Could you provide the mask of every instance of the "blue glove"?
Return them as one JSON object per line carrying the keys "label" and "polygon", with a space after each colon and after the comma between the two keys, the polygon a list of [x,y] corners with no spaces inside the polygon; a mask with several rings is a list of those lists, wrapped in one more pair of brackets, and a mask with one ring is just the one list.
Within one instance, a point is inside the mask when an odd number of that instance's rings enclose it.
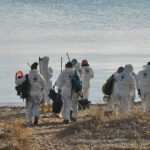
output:
{"label": "blue glove", "polygon": [[61,90],[58,90],[57,97],[57,98],[61,98]]}
{"label": "blue glove", "polygon": [[139,88],[138,91],[138,96],[141,97],[141,92]]}

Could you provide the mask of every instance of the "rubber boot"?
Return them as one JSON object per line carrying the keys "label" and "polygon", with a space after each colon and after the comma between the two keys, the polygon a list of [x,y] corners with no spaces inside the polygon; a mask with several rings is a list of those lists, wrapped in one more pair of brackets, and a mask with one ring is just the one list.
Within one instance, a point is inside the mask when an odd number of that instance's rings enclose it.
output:
{"label": "rubber boot", "polygon": [[40,112],[44,112],[44,105],[41,105],[41,109]]}
{"label": "rubber boot", "polygon": [[50,104],[47,104],[47,108],[46,112],[50,112]]}

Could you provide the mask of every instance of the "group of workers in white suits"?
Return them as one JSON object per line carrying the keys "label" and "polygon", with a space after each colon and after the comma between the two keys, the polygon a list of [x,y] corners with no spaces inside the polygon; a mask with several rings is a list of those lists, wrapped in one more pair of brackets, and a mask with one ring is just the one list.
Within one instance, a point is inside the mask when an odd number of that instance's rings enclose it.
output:
{"label": "group of workers in white suits", "polygon": [[[39,109],[41,105],[41,112],[44,112],[45,105],[46,103],[47,108],[46,112],[50,112],[50,101],[49,94],[50,90],[52,87],[52,81],[51,79],[53,75],[53,70],[49,65],[49,57],[46,56],[42,58],[39,58],[39,71],[37,70],[38,64],[36,62],[31,65],[31,71],[27,75],[17,78],[15,82],[17,85],[21,85],[27,78],[28,77],[30,85],[30,89],[29,96],[26,101],[27,101],[26,110],[26,117],[28,121],[32,124],[32,120],[34,119],[34,124],[38,124],[39,114]],[[78,75],[82,83],[83,91],[83,99],[88,99],[89,97],[90,83],[90,78],[91,80],[94,76],[92,68],[89,65],[87,60],[83,60],[81,66],[80,63],[75,59],[73,59],[72,62],[68,62],[65,66],[65,68],[61,73],[58,78],[56,82],[56,86],[58,87],[58,92],[57,97],[61,96],[62,102],[63,102],[62,109],[63,122],[66,124],[71,120],[72,121],[76,121],[78,116],[78,99],[79,93],[75,93],[72,89],[72,84],[71,80],[75,73],[75,70]],[[72,114],[70,118],[70,113],[72,110]]]}
{"label": "group of workers in white suits", "polygon": [[114,75],[114,79],[113,90],[107,105],[106,104],[105,110],[108,111],[117,110],[118,113],[122,114],[126,114],[130,113],[133,109],[135,97],[136,90],[137,88],[138,94],[139,98],[140,97],[142,105],[142,108],[143,112],[149,112],[150,110],[150,62],[148,62],[147,65],[143,66],[144,69],[140,71],[137,75],[133,72],[133,66],[130,64],[126,65],[125,67],[120,73],[116,72]]}
{"label": "group of workers in white suits", "polygon": [[[136,88],[141,99],[142,104],[142,108],[144,112],[150,112],[150,62],[148,62],[147,65],[143,66],[144,69],[140,71],[137,75],[133,72],[133,67],[130,63],[124,67],[120,67],[113,75],[114,82],[113,87],[112,93],[108,102],[105,108],[106,111],[116,109],[118,113],[127,114],[132,111],[134,104]],[[58,78],[55,83],[58,89],[57,97],[61,97],[63,103],[61,112],[62,112],[63,121],[65,124],[69,123],[69,120],[76,121],[78,117],[78,100],[81,93],[77,93],[72,90],[72,79],[76,72],[82,84],[82,90],[83,100],[88,101],[89,97],[90,85],[90,80],[94,77],[94,73],[87,60],[82,60],[81,64],[75,59],[66,63],[65,68],[60,74]],[[45,104],[47,108],[46,112],[50,112],[50,101],[49,92],[52,87],[52,83],[53,69],[49,65],[49,57],[45,56],[45,57],[39,59],[39,64],[35,62],[31,66],[31,71],[26,75],[20,77],[16,79],[15,83],[18,85],[22,84],[28,78],[30,85],[30,89],[29,96],[27,100],[26,117],[31,124],[34,118],[34,124],[38,124],[39,113],[39,109],[41,105],[41,112],[44,112]],[[40,65],[40,68],[38,72],[38,65]]]}

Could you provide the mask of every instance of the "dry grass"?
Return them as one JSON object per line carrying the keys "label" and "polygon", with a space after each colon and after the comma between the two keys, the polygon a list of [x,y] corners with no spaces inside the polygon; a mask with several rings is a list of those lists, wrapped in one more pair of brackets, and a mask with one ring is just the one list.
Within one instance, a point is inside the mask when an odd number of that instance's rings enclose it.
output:
{"label": "dry grass", "polygon": [[137,109],[132,112],[128,115],[119,115],[115,113],[111,115],[107,116],[104,115],[104,111],[103,106],[99,105],[98,107],[94,107],[85,111],[80,112],[80,116],[78,122],[69,126],[64,130],[58,134],[60,138],[73,137],[74,140],[70,141],[69,145],[73,145],[76,149],[103,150],[150,150],[150,119],[149,114],[146,114]]}
{"label": "dry grass", "polygon": [[6,144],[1,147],[0,150],[28,150],[30,145],[30,141],[29,134],[27,129],[25,130],[22,125],[23,123],[15,119],[7,121],[3,124],[3,134],[0,135],[3,135],[3,139],[5,140]]}
{"label": "dry grass", "polygon": [[[33,149],[37,150],[41,150],[46,149],[44,150],[55,149],[62,150],[62,149],[66,150],[70,149],[75,150],[150,150],[150,114],[146,114],[142,112],[138,109],[133,111],[130,115],[119,115],[115,113],[111,115],[107,116],[104,115],[103,105],[98,105],[90,109],[79,111],[79,118],[77,122],[73,122],[66,125],[61,123],[62,119],[52,117],[52,114],[41,114],[40,120],[40,124],[37,126],[22,126],[24,119],[24,115],[21,119],[19,114],[17,113],[18,118],[12,120],[11,118],[5,119],[8,117],[0,117],[4,119],[0,124],[0,148],[2,143],[5,143],[3,149],[0,150],[24,150],[28,149],[29,150]],[[35,145],[32,144],[32,148],[30,147],[31,143],[35,143]],[[30,130],[30,136],[28,135]]]}
{"label": "dry grass", "polygon": [[91,109],[85,112],[88,119],[88,121],[86,120],[86,124],[83,125],[83,129],[86,130],[84,133],[86,135],[87,139],[100,139],[101,142],[100,142],[96,144],[91,148],[96,149],[105,149],[116,150],[131,149],[136,150],[141,149],[146,150],[150,150],[150,114],[147,114],[142,112],[138,109],[136,109],[128,115],[121,115],[114,113],[111,115],[105,116],[103,107],[99,106],[96,107]]}

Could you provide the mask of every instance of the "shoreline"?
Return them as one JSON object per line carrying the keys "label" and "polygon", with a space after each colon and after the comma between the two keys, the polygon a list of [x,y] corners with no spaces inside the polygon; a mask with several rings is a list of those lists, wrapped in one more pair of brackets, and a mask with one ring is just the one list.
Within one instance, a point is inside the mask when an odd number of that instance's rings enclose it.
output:
{"label": "shoreline", "polygon": [[[0,112],[5,112],[6,110],[9,111],[14,111],[20,109],[18,110],[22,110],[26,108],[26,106],[24,105],[6,105],[4,106],[0,106]],[[91,107],[100,106],[104,107],[105,105],[106,107],[107,103],[99,103],[95,104],[90,104]],[[137,106],[141,106],[141,101],[138,101],[134,102],[134,105]]]}

